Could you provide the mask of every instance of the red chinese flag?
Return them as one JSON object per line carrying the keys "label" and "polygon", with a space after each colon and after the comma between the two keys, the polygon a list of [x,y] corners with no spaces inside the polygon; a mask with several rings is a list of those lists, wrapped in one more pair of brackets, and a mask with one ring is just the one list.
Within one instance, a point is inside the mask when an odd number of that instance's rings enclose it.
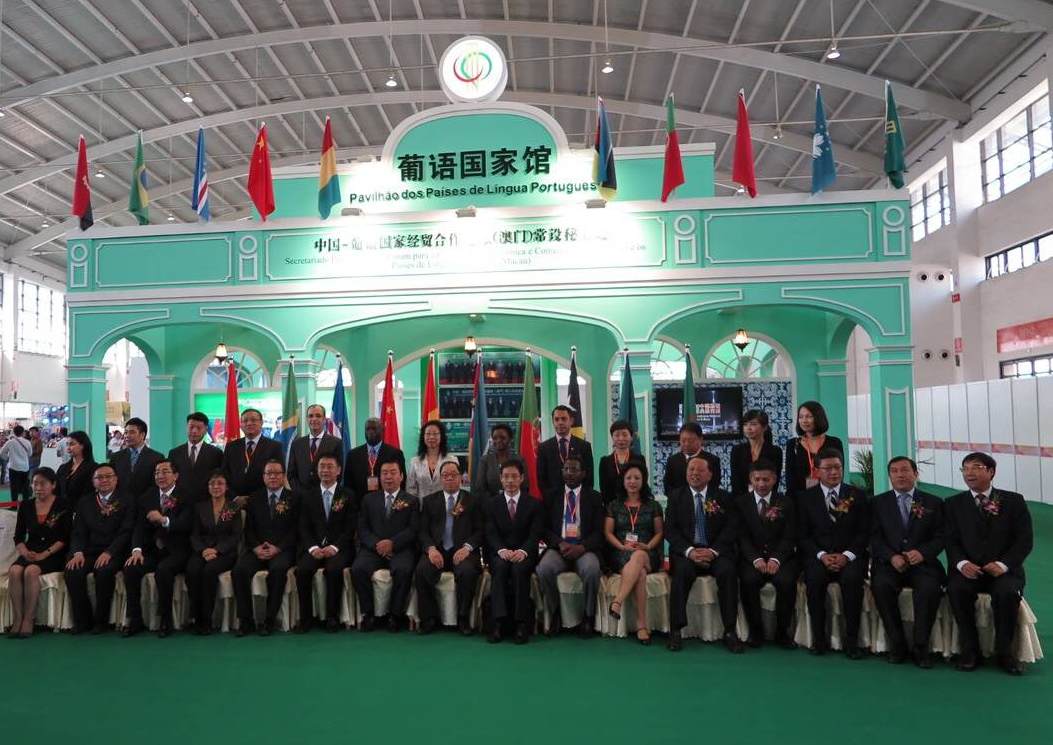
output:
{"label": "red chinese flag", "polygon": [[394,395],[393,362],[392,355],[389,353],[385,379],[385,384],[382,401],[381,419],[384,430],[384,442],[396,448],[400,448],[400,441]]}
{"label": "red chinese flag", "polygon": [[224,431],[225,442],[228,443],[240,437],[240,415],[237,388],[237,371],[234,362],[228,362],[228,377],[226,395],[226,401]]}
{"label": "red chinese flag", "polygon": [[262,220],[265,221],[268,215],[275,211],[275,203],[272,176],[267,142],[266,125],[260,127],[251,158],[247,187],[250,196]]}
{"label": "red chinese flag", "polygon": [[435,354],[433,350],[429,357],[422,410],[422,426],[430,421],[440,419],[435,373]]}
{"label": "red chinese flag", "polygon": [[733,181],[742,185],[748,192],[751,198],[755,197],[757,193],[752,144],[744,92],[740,90],[738,96],[738,110],[736,136],[732,177]]}
{"label": "red chinese flag", "polygon": [[79,225],[82,230],[87,230],[93,223],[93,218],[88,177],[88,169],[85,138],[81,135],[79,139],[77,161],[71,214],[79,218]]}

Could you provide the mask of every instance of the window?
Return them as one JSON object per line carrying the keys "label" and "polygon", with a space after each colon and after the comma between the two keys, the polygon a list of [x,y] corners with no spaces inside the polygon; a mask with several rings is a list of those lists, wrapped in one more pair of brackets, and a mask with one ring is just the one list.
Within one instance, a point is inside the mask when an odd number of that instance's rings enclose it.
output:
{"label": "window", "polygon": [[982,180],[985,202],[994,201],[1031,180],[1053,169],[1053,130],[1050,117],[1049,97],[1044,94],[1037,100],[1028,106],[1004,125],[991,133],[981,141]]}
{"label": "window", "polygon": [[[335,389],[336,382],[337,353],[329,347],[319,346],[314,355],[314,360],[320,364],[316,378],[316,388],[321,389]],[[345,390],[352,385],[352,378],[350,369],[345,364],[341,368],[341,376]]]}
{"label": "window", "polygon": [[245,351],[230,349],[227,362],[221,365],[212,356],[208,365],[204,368],[198,381],[198,389],[225,390],[227,386],[228,376],[228,364],[234,362],[237,378],[237,389],[266,389],[270,385],[268,372],[259,359]]}
{"label": "window", "polygon": [[55,356],[66,356],[66,325],[64,296],[60,293],[24,280],[19,280],[18,287],[19,302],[18,311],[18,349],[22,351]]}
{"label": "window", "polygon": [[990,255],[985,258],[986,270],[986,277],[989,279],[1029,267],[1036,263],[1050,260],[1053,256],[1053,231],[1039,237]]}
{"label": "window", "polygon": [[745,347],[741,350],[729,339],[717,347],[706,361],[705,368],[705,377],[713,379],[736,379],[786,377],[787,373],[776,349],[763,340],[752,338]]}
{"label": "window", "polygon": [[1019,378],[1047,376],[1053,372],[1053,354],[1000,362],[1000,372],[1001,378]]}
{"label": "window", "polygon": [[945,166],[927,181],[910,191],[912,230],[913,239],[917,241],[941,228],[950,224],[950,196],[947,170]]}

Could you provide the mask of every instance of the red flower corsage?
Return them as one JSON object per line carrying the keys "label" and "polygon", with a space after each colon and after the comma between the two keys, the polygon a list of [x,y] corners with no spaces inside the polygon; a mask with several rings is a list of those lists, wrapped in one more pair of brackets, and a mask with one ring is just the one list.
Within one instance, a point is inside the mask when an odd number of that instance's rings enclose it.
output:
{"label": "red flower corsage", "polygon": [[331,507],[331,512],[339,512],[343,511],[347,500],[343,497],[338,497],[333,500]]}
{"label": "red flower corsage", "polygon": [[102,516],[107,517],[117,513],[120,509],[120,503],[112,499],[104,504],[97,496],[97,505]]}
{"label": "red flower corsage", "polygon": [[465,508],[462,502],[458,501],[455,505],[453,509],[450,513],[453,517],[459,516],[465,512]]}
{"label": "red flower corsage", "polygon": [[781,506],[770,505],[765,511],[763,515],[763,519],[770,522],[780,519],[783,515]]}
{"label": "red flower corsage", "polygon": [[849,496],[839,501],[834,507],[834,511],[844,515],[849,512],[854,502],[854,497]]}
{"label": "red flower corsage", "polygon": [[393,504],[393,510],[400,511],[409,507],[409,502],[405,500],[401,499],[396,499]]}
{"label": "red flower corsage", "polygon": [[710,515],[722,513],[724,510],[716,499],[707,499],[704,503],[703,507],[705,512]]}
{"label": "red flower corsage", "polygon": [[45,523],[48,528],[54,528],[58,523],[59,519],[65,512],[64,510],[56,513],[51,516],[47,519]]}
{"label": "red flower corsage", "polygon": [[996,498],[993,499],[989,498],[981,500],[980,506],[983,512],[991,516],[998,516],[1000,513],[1000,500]]}
{"label": "red flower corsage", "polygon": [[926,509],[921,503],[915,500],[911,505],[910,512],[913,517],[917,519],[922,519],[928,514],[930,510]]}
{"label": "red flower corsage", "polygon": [[161,506],[164,511],[169,511],[175,509],[178,504],[178,500],[176,498],[169,496],[163,501]]}
{"label": "red flower corsage", "polygon": [[274,509],[276,514],[280,515],[284,514],[288,511],[289,507],[288,502],[285,498],[279,498],[275,503]]}
{"label": "red flower corsage", "polygon": [[227,522],[231,521],[239,514],[239,510],[233,509],[223,509],[219,515],[219,522]]}

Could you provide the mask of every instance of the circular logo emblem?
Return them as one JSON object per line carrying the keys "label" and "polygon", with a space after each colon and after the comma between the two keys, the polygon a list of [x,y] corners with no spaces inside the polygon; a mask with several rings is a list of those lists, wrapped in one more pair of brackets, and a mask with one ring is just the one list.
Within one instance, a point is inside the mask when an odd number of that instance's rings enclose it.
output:
{"label": "circular logo emblem", "polygon": [[440,81],[445,94],[454,102],[468,102],[491,101],[498,99],[504,91],[507,82],[508,70],[505,56],[500,48],[487,38],[471,36],[460,39],[447,48],[440,61]]}

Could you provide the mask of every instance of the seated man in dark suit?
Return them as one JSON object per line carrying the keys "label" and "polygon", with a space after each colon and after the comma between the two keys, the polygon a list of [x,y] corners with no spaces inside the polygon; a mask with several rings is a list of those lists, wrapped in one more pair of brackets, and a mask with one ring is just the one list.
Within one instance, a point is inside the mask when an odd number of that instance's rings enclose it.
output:
{"label": "seated man in dark suit", "polygon": [[701,427],[697,422],[689,421],[682,425],[679,435],[680,451],[670,456],[667,460],[663,477],[663,492],[667,496],[687,486],[686,473],[687,463],[691,458],[699,456],[705,458],[709,465],[711,476],[710,481],[719,489],[721,482],[721,466],[720,459],[715,455],[703,450],[703,432]]}
{"label": "seated man in dark suit", "polygon": [[553,637],[561,631],[560,604],[557,579],[561,572],[575,571],[583,582],[584,600],[584,619],[578,630],[581,637],[588,638],[594,633],[597,594],[602,573],[599,556],[604,544],[603,528],[605,516],[601,495],[583,483],[584,470],[578,457],[570,454],[563,463],[562,478],[564,486],[546,494],[543,535],[547,548],[537,567],[537,573],[546,604],[552,615],[548,634]]}
{"label": "seated man in dark suit", "polygon": [[865,651],[858,646],[870,530],[869,506],[866,494],[843,482],[843,462],[841,452],[825,448],[816,457],[820,483],[801,493],[798,516],[800,522],[799,545],[802,557],[813,642],[811,652],[818,655],[824,654],[830,647],[826,626],[827,587],[832,581],[840,584],[846,628],[845,654],[850,659],[862,659]]}
{"label": "seated man in dark suit", "polygon": [[380,466],[380,489],[367,494],[361,502],[358,523],[359,548],[351,569],[352,579],[362,616],[359,627],[360,631],[369,632],[375,628],[375,611],[372,578],[375,571],[385,568],[390,569],[392,580],[392,594],[388,620],[388,631],[398,632],[404,625],[416,560],[420,518],[420,501],[402,489],[404,473],[397,460],[391,460]]}
{"label": "seated man in dark suit", "polygon": [[274,629],[285,592],[288,570],[294,567],[300,508],[299,496],[285,487],[285,472],[281,460],[270,460],[263,467],[264,488],[250,496],[245,508],[244,549],[232,572],[233,585],[239,621],[237,636],[241,637],[248,633],[254,625],[254,609],[251,585],[255,573],[262,570],[267,572],[267,597],[265,621],[258,629],[261,635],[269,635]]}
{"label": "seated man in dark suit", "polygon": [[738,516],[731,497],[713,482],[708,460],[697,455],[687,462],[686,475],[687,485],[669,495],[665,518],[665,537],[669,544],[671,584],[670,599],[670,633],[667,646],[671,652],[682,649],[681,629],[687,625],[687,598],[697,576],[712,575],[716,581],[724,633],[723,644],[732,653],[741,653],[744,647],[735,630],[738,608],[738,585],[735,565]]}
{"label": "seated man in dark suit", "polygon": [[483,539],[483,520],[481,498],[461,489],[461,469],[457,460],[443,462],[440,466],[440,477],[443,489],[426,496],[423,501],[420,530],[420,543],[422,554],[415,572],[421,635],[431,633],[438,626],[439,610],[436,594],[436,586],[443,571],[450,571],[454,574],[458,630],[465,635],[471,635],[470,614],[476,588],[482,571],[479,555]]}
{"label": "seated man in dark suit", "polygon": [[332,452],[317,455],[316,461],[320,484],[303,488],[300,492],[300,556],[295,569],[300,610],[299,633],[306,633],[313,624],[312,592],[315,573],[320,568],[324,568],[326,591],[326,629],[331,632],[339,631],[341,600],[344,594],[344,569],[352,563],[354,548],[354,535],[357,524],[357,503],[350,491],[339,483],[342,456]]}
{"label": "seated man in dark suit", "polygon": [[522,645],[527,642],[534,611],[530,596],[531,576],[537,563],[539,541],[541,537],[544,511],[542,503],[521,492],[524,470],[523,462],[517,458],[510,458],[503,464],[501,474],[502,492],[487,499],[485,514],[486,551],[492,574],[490,601],[491,605],[492,626],[489,641],[495,643],[502,641],[506,619],[515,619],[515,642]]}
{"label": "seated man in dark suit", "polygon": [[148,430],[146,422],[134,416],[126,422],[124,433],[125,448],[113,454],[110,460],[115,470],[121,491],[136,499],[154,485],[154,468],[164,457],[161,453],[146,446],[146,438]]}
{"label": "seated man in dark suit", "polygon": [[223,465],[223,451],[215,446],[203,441],[208,430],[209,422],[208,416],[200,412],[193,412],[187,416],[186,423],[187,441],[171,449],[167,455],[179,476],[179,488],[192,502],[205,501],[209,498],[207,487],[209,477]]}
{"label": "seated man in dark suit", "polygon": [[795,506],[787,496],[775,491],[778,480],[777,466],[769,461],[758,459],[749,466],[749,481],[751,489],[734,497],[739,515],[739,559],[738,570],[742,607],[749,627],[748,646],[761,647],[765,638],[759,594],[764,584],[771,582],[776,592],[776,623],[775,642],[786,650],[795,648],[791,627],[794,615],[800,566],[796,553],[797,523]]}
{"label": "seated man in dark suit", "polygon": [[163,638],[171,635],[173,623],[173,610],[172,605],[176,575],[183,573],[190,556],[189,538],[193,523],[193,509],[191,497],[183,491],[177,482],[179,475],[172,462],[166,459],[155,465],[155,488],[148,490],[136,501],[137,514],[132,535],[132,551],[123,568],[129,622],[124,632],[125,637],[133,636],[144,629],[141,599],[141,583],[146,574],[154,573],[160,614],[159,636]]}
{"label": "seated man in dark suit", "polygon": [[978,592],[990,593],[995,629],[995,653],[998,664],[1011,675],[1020,675],[1022,670],[1014,655],[1014,642],[1020,602],[1025,582],[1024,561],[1033,548],[1033,533],[1031,517],[1026,502],[1021,494],[994,488],[992,482],[996,473],[997,462],[986,453],[975,452],[964,457],[961,473],[969,489],[948,499],[945,505],[949,575],[947,592],[960,635],[961,651],[957,665],[959,670],[972,671],[978,666],[981,658],[975,616],[975,603]]}
{"label": "seated man in dark suit", "polygon": [[[930,668],[929,642],[947,575],[939,558],[945,546],[943,503],[940,498],[916,489],[918,473],[916,463],[903,455],[890,459],[887,468],[892,490],[877,496],[872,505],[871,566],[871,590],[890,645],[888,662],[895,664],[904,662],[909,652],[918,667]],[[899,594],[903,587],[911,587],[914,613],[913,640],[909,648],[899,610]]]}
{"label": "seated man in dark suit", "polygon": [[396,462],[402,475],[406,472],[405,457],[401,450],[383,442],[384,427],[380,419],[371,416],[365,423],[365,443],[350,450],[347,455],[344,470],[344,482],[360,500],[367,494],[380,489],[380,467],[386,462]]}
{"label": "seated man in dark suit", "polygon": [[573,411],[568,406],[560,404],[553,408],[552,421],[556,434],[540,444],[537,454],[537,475],[539,491],[542,496],[558,490],[563,486],[562,475],[562,465],[571,454],[579,457],[583,471],[582,483],[592,489],[593,483],[594,464],[591,444],[585,440],[571,434],[573,419]]}
{"label": "seated man in dark suit", "polygon": [[325,432],[326,410],[321,404],[313,404],[306,409],[309,434],[295,439],[290,446],[287,471],[290,487],[296,492],[308,487],[318,487],[319,477],[316,471],[316,465],[321,455],[335,455],[339,460],[342,471],[344,461],[343,440]]}
{"label": "seated man in dark suit", "polygon": [[[96,468],[92,478],[95,494],[81,498],[76,511],[65,572],[65,581],[72,608],[75,634],[90,630],[97,635],[109,629],[110,608],[116,584],[116,576],[126,558],[135,517],[135,500],[128,494],[118,490],[118,480],[115,469],[109,464],[100,464]],[[96,604],[93,612],[87,589],[87,576],[90,572],[94,574]]]}
{"label": "seated man in dark suit", "polygon": [[240,509],[244,509],[251,495],[264,488],[264,468],[267,463],[274,460],[284,463],[284,454],[281,443],[262,435],[263,414],[257,409],[248,407],[241,413],[240,426],[245,436],[232,440],[228,439],[224,451],[222,468],[227,478],[229,490]]}

